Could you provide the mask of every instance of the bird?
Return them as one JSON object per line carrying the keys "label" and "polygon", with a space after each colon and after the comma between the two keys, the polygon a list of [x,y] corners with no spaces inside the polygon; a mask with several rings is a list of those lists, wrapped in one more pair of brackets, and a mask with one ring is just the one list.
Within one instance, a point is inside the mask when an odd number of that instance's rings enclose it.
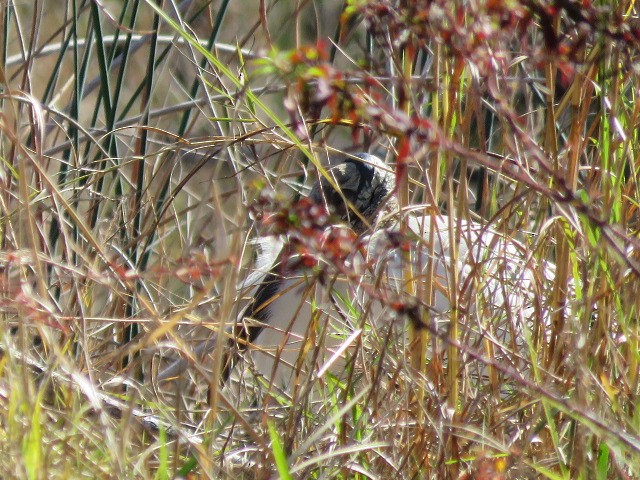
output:
{"label": "bird", "polygon": [[[550,317],[550,307],[541,300],[543,284],[553,280],[555,269],[552,263],[536,261],[523,244],[485,224],[434,213],[400,212],[397,203],[394,171],[378,157],[367,153],[359,153],[342,158],[327,169],[328,177],[320,177],[296,212],[302,227],[293,231],[286,225],[258,241],[257,274],[251,280],[251,299],[229,332],[228,353],[222,379],[227,382],[242,357],[246,358],[266,388],[288,393],[296,385],[308,384],[346,375],[364,336],[375,331],[401,352],[408,352],[407,317],[419,328],[428,328],[436,338],[446,339],[453,318],[462,327],[455,341],[509,363],[516,369],[521,368],[532,338],[542,342]],[[187,366],[186,360],[177,360],[159,374],[160,380],[178,376]],[[194,353],[199,356],[212,350],[215,342],[210,340],[197,346]],[[477,377],[486,377],[486,366],[467,362]],[[433,292],[430,298],[423,298],[427,283]],[[436,341],[427,356],[439,354]]]}

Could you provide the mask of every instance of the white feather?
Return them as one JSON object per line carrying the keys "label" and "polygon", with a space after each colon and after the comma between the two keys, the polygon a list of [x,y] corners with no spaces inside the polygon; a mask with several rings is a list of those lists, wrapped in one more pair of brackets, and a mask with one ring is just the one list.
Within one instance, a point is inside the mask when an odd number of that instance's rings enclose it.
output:
{"label": "white feather", "polygon": [[[269,321],[252,346],[252,356],[257,371],[277,387],[287,391],[294,382],[300,384],[327,370],[338,376],[344,374],[345,360],[351,356],[344,342],[354,343],[353,332],[363,331],[357,317],[343,300],[350,298],[358,312],[368,311],[367,318],[375,329],[395,328],[403,333],[405,323],[389,304],[417,300],[406,296],[404,285],[402,247],[393,244],[397,239],[398,226],[388,226],[363,239],[367,258],[356,252],[350,260],[353,269],[345,274],[329,269],[335,275],[323,284],[300,271],[290,274],[282,286],[281,294],[270,306]],[[450,235],[448,217],[412,217],[409,222],[410,254],[416,289],[424,289],[429,258],[433,263],[434,300],[427,308],[439,333],[445,335],[451,316],[452,299],[458,303],[462,342],[474,348],[479,348],[485,339],[493,344],[495,358],[509,360],[514,368],[518,367],[517,354],[526,355],[525,328],[533,335],[537,319],[549,319],[547,307],[539,301],[538,266],[534,260],[527,257],[523,246],[475,222],[453,222],[454,232]],[[552,265],[543,263],[544,281],[552,278],[554,273]],[[406,335],[395,335],[397,342],[406,344]],[[434,235],[432,251],[427,240],[433,229]],[[457,285],[452,284],[454,268],[458,278]],[[453,257],[453,244],[457,245],[457,261]]]}

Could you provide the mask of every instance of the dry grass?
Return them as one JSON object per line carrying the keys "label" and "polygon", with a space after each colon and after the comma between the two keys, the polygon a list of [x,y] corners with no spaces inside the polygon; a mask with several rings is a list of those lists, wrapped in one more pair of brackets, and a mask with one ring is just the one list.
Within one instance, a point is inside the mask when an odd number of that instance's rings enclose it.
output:
{"label": "dry grass", "polygon": [[[287,2],[153,2],[10,2],[3,5],[0,168],[0,477],[170,478],[179,473],[205,478],[591,478],[637,478],[640,474],[639,374],[638,147],[640,23],[634,2],[455,1]],[[352,375],[325,378],[278,396],[251,380],[251,359],[243,363],[244,381],[219,392],[217,379],[224,341],[205,360],[192,354],[196,338],[218,332],[235,320],[245,301],[237,285],[252,271],[253,241],[264,226],[249,213],[295,208],[295,200],[317,177],[317,168],[344,150],[377,152],[395,167],[401,208],[427,204],[458,219],[474,218],[521,243],[539,282],[537,312],[552,312],[548,335],[530,339],[517,369],[487,345],[465,345],[465,311],[451,317],[453,327],[440,340],[450,360],[415,361],[384,329],[367,328],[355,353]],[[157,382],[157,369],[179,355],[189,360],[189,369],[176,382]],[[493,325],[490,299],[477,296],[477,325]],[[492,375],[486,384],[473,381],[468,365],[487,364]],[[415,298],[427,305],[436,286],[428,277]],[[354,319],[368,326],[368,313],[345,299]],[[545,262],[556,263],[554,279],[543,276]],[[462,292],[450,291],[450,301],[463,304]]]}

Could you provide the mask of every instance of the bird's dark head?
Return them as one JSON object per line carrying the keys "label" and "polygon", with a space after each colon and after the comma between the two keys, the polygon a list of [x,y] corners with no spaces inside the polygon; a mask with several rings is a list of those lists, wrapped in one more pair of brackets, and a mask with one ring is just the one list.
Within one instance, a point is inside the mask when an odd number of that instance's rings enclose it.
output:
{"label": "bird's dark head", "polygon": [[395,186],[393,173],[389,169],[378,157],[364,153],[354,154],[355,158],[348,158],[333,166],[328,171],[341,191],[337,192],[323,176],[314,186],[310,194],[310,199],[315,202],[324,203],[331,213],[338,216],[350,224],[351,228],[358,233],[363,232],[370,225],[374,223],[376,215],[392,196]]}

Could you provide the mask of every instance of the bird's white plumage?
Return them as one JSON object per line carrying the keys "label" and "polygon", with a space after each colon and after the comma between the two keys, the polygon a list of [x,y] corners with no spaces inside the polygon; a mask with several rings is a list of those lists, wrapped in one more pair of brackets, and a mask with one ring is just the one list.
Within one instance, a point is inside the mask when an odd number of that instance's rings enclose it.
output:
{"label": "bird's white plumage", "polygon": [[[429,259],[433,262],[433,303],[407,296],[402,265],[404,247],[397,245],[397,225],[390,224],[361,240],[365,254],[356,251],[348,260],[346,269],[327,269],[323,283],[301,271],[291,274],[282,285],[281,295],[271,304],[268,324],[256,339],[251,349],[256,370],[277,387],[288,390],[293,382],[302,383],[328,371],[338,376],[344,373],[344,364],[353,352],[343,342],[355,343],[352,333],[373,328],[383,332],[390,328],[396,329],[392,338],[397,342],[406,343],[405,322],[392,306],[402,302],[414,303],[429,311],[433,329],[445,336],[450,321],[453,296],[459,308],[460,340],[471,348],[482,349],[482,342],[487,340],[493,347],[493,356],[512,363],[517,368],[517,356],[525,352],[525,329],[533,335],[537,320],[549,318],[549,313],[539,301],[534,261],[526,257],[524,248],[516,242],[474,222],[454,221],[452,236],[448,217],[441,216],[410,217],[408,234],[415,289],[419,292],[425,289]],[[457,238],[457,260],[452,257],[452,238]],[[368,325],[361,324],[358,317],[365,313]],[[433,246],[427,240],[434,231]],[[549,275],[553,266],[545,265]],[[331,368],[327,369],[326,364],[331,361]],[[457,275],[457,284],[452,283]]]}

